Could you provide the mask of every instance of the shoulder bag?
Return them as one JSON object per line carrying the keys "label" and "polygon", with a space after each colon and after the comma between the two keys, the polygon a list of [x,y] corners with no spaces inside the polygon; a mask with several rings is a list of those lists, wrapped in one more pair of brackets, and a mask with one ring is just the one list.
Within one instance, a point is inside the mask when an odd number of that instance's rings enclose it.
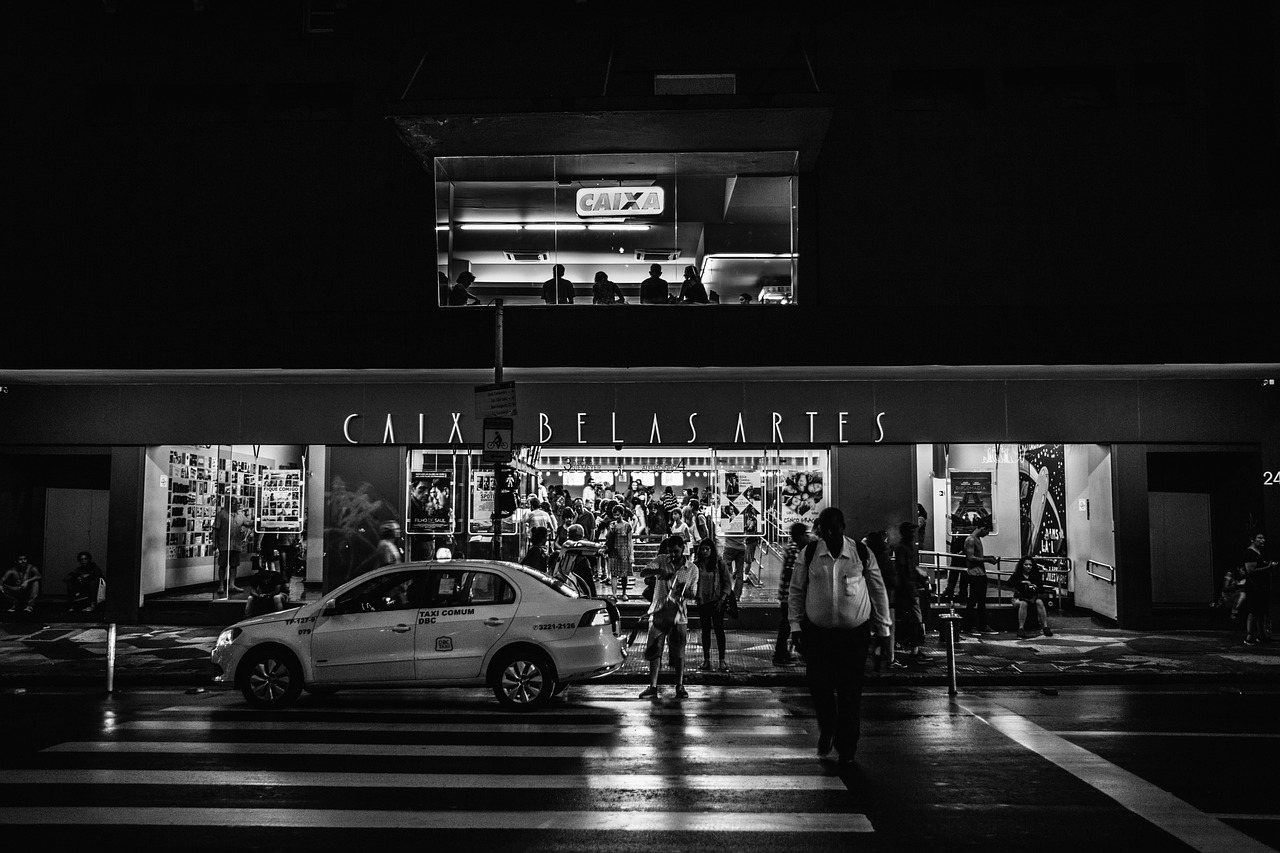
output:
{"label": "shoulder bag", "polygon": [[[661,632],[666,633],[672,629],[679,611],[679,597],[668,594],[656,611],[651,614],[652,625]],[[687,589],[687,581],[683,587]]]}

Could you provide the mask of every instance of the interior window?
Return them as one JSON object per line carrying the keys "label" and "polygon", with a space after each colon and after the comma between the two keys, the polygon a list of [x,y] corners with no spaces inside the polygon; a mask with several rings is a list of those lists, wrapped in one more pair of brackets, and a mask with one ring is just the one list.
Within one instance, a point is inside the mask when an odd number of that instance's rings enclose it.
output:
{"label": "interior window", "polygon": [[428,601],[424,606],[435,608],[472,605],[483,605],[515,602],[515,589],[498,575],[490,572],[434,571],[428,583]]}
{"label": "interior window", "polygon": [[421,606],[423,572],[394,572],[376,577],[358,585],[336,600],[337,613],[370,612],[416,608]]}
{"label": "interior window", "polygon": [[508,603],[514,601],[514,590],[500,577],[494,574],[484,572],[472,573],[469,584],[469,595],[468,604],[485,604]]}

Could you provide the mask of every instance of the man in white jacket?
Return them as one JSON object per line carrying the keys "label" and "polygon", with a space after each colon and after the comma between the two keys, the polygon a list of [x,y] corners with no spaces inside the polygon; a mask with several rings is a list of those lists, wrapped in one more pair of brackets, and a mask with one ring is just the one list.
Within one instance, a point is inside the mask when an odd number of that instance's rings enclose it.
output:
{"label": "man in white jacket", "polygon": [[890,630],[892,620],[886,587],[879,566],[869,549],[844,535],[845,523],[841,510],[832,506],[822,511],[814,527],[819,540],[809,545],[795,563],[788,594],[789,619],[795,644],[805,659],[808,685],[819,725],[818,755],[825,759],[835,747],[843,770],[852,766],[860,732],[860,706],[867,654],[873,633],[886,661],[892,657]]}

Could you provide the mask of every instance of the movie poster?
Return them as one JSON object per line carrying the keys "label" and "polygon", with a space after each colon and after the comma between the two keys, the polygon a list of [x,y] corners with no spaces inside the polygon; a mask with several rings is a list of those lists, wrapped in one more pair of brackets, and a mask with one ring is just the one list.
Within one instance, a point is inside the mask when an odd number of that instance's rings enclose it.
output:
{"label": "movie poster", "polygon": [[1065,532],[1065,462],[1064,445],[1058,444],[1019,445],[1019,502],[1022,555],[1060,557],[1068,556]]}
{"label": "movie poster", "polygon": [[[476,469],[471,472],[471,500],[472,512],[469,524],[469,533],[477,535],[492,534],[495,493],[495,482],[492,470]],[[501,528],[503,533],[514,533],[516,529],[516,519],[514,515],[502,519]]]}
{"label": "movie poster", "polygon": [[826,507],[823,474],[818,468],[808,470],[785,470],[780,473],[780,482],[779,529],[785,533],[794,522],[802,522],[813,528],[822,509]]}
{"label": "movie poster", "polygon": [[950,517],[952,534],[968,536],[983,522],[995,533],[993,471],[950,471]]}
{"label": "movie poster", "polygon": [[453,529],[453,488],[451,471],[426,471],[411,473],[407,533],[450,533]]}
{"label": "movie poster", "polygon": [[720,473],[720,485],[718,522],[722,532],[757,537],[760,533],[763,504],[762,473],[751,471],[726,471]]}

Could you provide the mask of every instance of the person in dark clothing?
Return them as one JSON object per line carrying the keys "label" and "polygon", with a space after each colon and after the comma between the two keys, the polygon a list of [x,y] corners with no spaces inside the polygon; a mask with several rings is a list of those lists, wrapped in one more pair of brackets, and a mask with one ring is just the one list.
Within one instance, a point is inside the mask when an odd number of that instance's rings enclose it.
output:
{"label": "person in dark clothing", "polygon": [[709,304],[709,297],[696,268],[691,265],[684,269],[684,280],[679,294],[678,301],[683,304]]}
{"label": "person in dark clothing", "polygon": [[[886,530],[875,530],[867,533],[862,540],[876,560],[885,586],[891,613],[895,607],[896,598],[899,592],[898,581],[890,551],[890,545]],[[896,640],[896,623],[890,622],[890,642],[881,647],[872,648],[874,670],[879,671],[883,668],[892,669],[902,669],[906,666],[896,661],[893,651]],[[884,647],[887,647],[888,655],[884,655]]]}
{"label": "person in dark clothing", "polygon": [[448,297],[448,306],[482,305],[482,300],[470,291],[469,287],[475,280],[475,275],[469,271],[461,271],[458,276],[456,282],[450,289]]}
{"label": "person in dark clothing", "polygon": [[1040,564],[1030,556],[1020,558],[1009,580],[1009,587],[1013,590],[1017,603],[1018,639],[1027,639],[1025,627],[1030,604],[1035,607],[1043,635],[1048,637],[1053,635],[1048,623],[1046,606],[1042,596],[1044,580]]}
{"label": "person in dark clothing", "polygon": [[729,668],[726,658],[726,639],[724,627],[725,606],[732,591],[733,579],[726,564],[717,552],[715,538],[707,537],[698,542],[694,562],[699,572],[696,603],[700,622],[703,659],[700,671],[711,671],[712,667],[710,646],[713,629],[718,653],[719,671],[728,672]]}
{"label": "person in dark clothing", "polygon": [[923,610],[928,594],[928,579],[919,568],[919,553],[917,549],[916,525],[910,522],[904,522],[899,525],[897,540],[892,547],[894,569],[896,576],[896,588],[894,600],[895,618],[894,634],[896,644],[901,646],[905,656],[917,661],[928,661],[930,656],[921,648],[924,641],[924,615]]}
{"label": "person in dark clothing", "polygon": [[93,560],[90,551],[80,551],[77,556],[77,565],[65,578],[68,592],[69,610],[93,611],[97,605],[97,595],[100,581],[103,577],[103,572]]}
{"label": "person in dark clothing", "polygon": [[537,526],[530,529],[529,534],[529,547],[521,559],[522,564],[546,573],[550,573],[550,549],[548,543],[549,528],[542,526]]}
{"label": "person in dark clothing", "polygon": [[595,274],[592,288],[593,304],[619,304],[627,302],[625,297],[616,283],[612,282],[604,271],[599,271]]}
{"label": "person in dark clothing", "polygon": [[998,558],[984,555],[982,540],[990,531],[989,524],[980,521],[975,530],[965,539],[964,548],[968,586],[968,596],[965,609],[965,620],[968,630],[973,633],[984,634],[996,634],[987,624],[986,601],[988,578],[986,572],[986,565],[998,565]]}
{"label": "person in dark clothing", "polygon": [[260,563],[258,569],[250,578],[248,599],[245,611],[245,618],[284,610],[287,603],[287,584],[283,573]]}
{"label": "person in dark clothing", "polygon": [[1277,564],[1264,556],[1265,538],[1264,533],[1256,533],[1251,537],[1250,544],[1245,550],[1241,562],[1244,571],[1246,592],[1243,609],[1246,614],[1246,646],[1272,642],[1270,610],[1271,577]]}
{"label": "person in dark clothing", "polygon": [[810,540],[808,525],[803,522],[794,522],[789,529],[789,540],[785,549],[779,580],[778,597],[781,607],[781,619],[775,640],[775,648],[771,662],[776,666],[790,666],[796,662],[789,648],[791,631],[788,615],[788,599],[790,582],[797,556]]}
{"label": "person in dark clothing", "polygon": [[670,295],[668,282],[661,278],[662,270],[661,265],[654,263],[650,268],[650,277],[644,280],[640,286],[640,304],[668,304]]}
{"label": "person in dark clothing", "polygon": [[964,570],[965,564],[963,553],[965,536],[959,535],[953,535],[950,539],[948,545],[948,553],[952,555],[948,572],[946,586],[940,598],[941,601],[949,603],[957,599],[962,602],[966,601],[968,590],[967,574]]}
{"label": "person in dark clothing", "polygon": [[561,263],[553,266],[553,276],[543,283],[541,291],[542,301],[547,304],[574,304],[575,293],[572,283],[564,277],[565,269]]}

